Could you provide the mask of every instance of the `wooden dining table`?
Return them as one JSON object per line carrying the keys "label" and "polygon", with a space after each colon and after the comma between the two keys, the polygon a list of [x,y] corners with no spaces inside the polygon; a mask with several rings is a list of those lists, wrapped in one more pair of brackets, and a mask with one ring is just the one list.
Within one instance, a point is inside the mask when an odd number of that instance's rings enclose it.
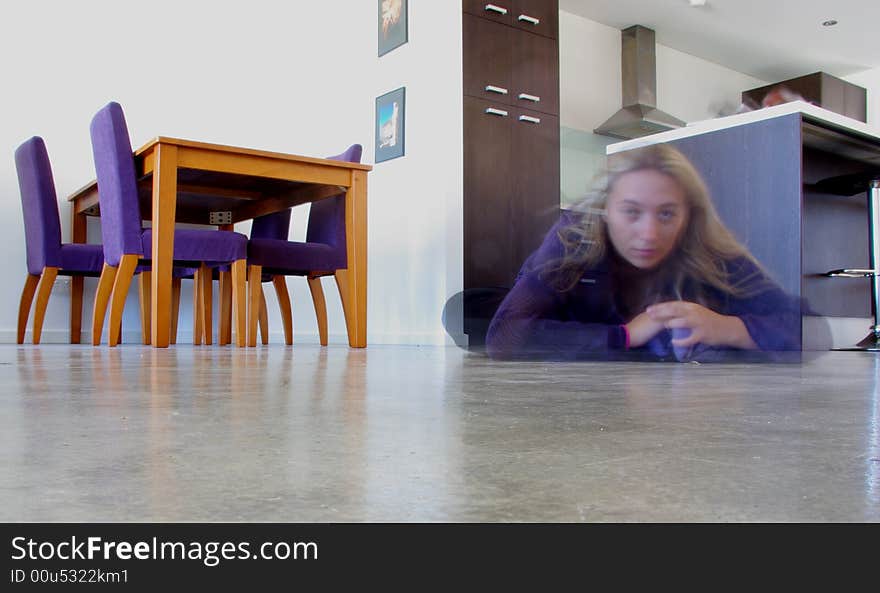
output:
{"label": "wooden dining table", "polygon": [[[154,347],[167,348],[170,338],[172,302],[172,260],[175,223],[210,224],[229,231],[235,223],[298,205],[344,194],[347,268],[336,273],[351,347],[366,347],[367,275],[367,173],[373,168],[368,165],[158,136],[134,152],[142,218],[152,224],[151,342]],[[72,242],[83,243],[87,241],[87,217],[100,214],[100,190],[93,180],[70,195]],[[74,276],[71,287],[71,342],[79,342],[82,319],[83,278]]]}

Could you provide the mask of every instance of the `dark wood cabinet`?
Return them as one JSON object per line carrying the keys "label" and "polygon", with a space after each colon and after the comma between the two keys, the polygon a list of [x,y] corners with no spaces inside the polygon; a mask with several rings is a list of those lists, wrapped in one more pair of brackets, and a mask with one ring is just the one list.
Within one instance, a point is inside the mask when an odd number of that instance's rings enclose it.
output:
{"label": "dark wood cabinet", "polygon": [[558,35],[558,2],[554,0],[498,0],[493,2],[484,0],[463,0],[463,12],[469,14],[550,38],[556,39]]}
{"label": "dark wood cabinet", "polygon": [[558,35],[558,2],[545,0],[516,0],[512,1],[513,8],[511,15],[511,24],[516,27],[534,33],[556,39]]}
{"label": "dark wood cabinet", "polygon": [[823,72],[818,72],[808,75],[748,90],[742,93],[743,102],[753,102],[759,106],[767,94],[780,88],[784,88],[791,92],[799,95],[807,101],[824,108],[863,122],[867,121],[867,90],[862,87]]}
{"label": "dark wood cabinet", "polygon": [[522,32],[514,28],[465,13],[463,17],[463,90],[465,95],[483,98],[506,104],[558,115],[559,106],[558,75],[558,45],[556,40],[530,33]]}
{"label": "dark wood cabinet", "polygon": [[506,0],[495,2],[484,0],[463,0],[462,4],[464,13],[476,16],[496,22],[510,25],[511,19],[512,6],[510,0]]}
{"label": "dark wood cabinet", "polygon": [[464,239],[464,288],[509,286],[511,265],[511,243],[510,210],[512,187],[510,154],[512,133],[508,106],[465,96],[464,101],[464,217],[463,221]]}
{"label": "dark wood cabinet", "polygon": [[466,14],[463,17],[463,91],[466,96],[479,97],[509,105],[512,91],[511,67],[513,56],[512,48],[514,30],[510,27],[504,26],[485,19]]}
{"label": "dark wood cabinet", "polygon": [[558,117],[466,96],[464,102],[464,259],[464,287],[509,287],[524,261],[540,244],[559,212],[559,124]]}
{"label": "dark wood cabinet", "polygon": [[559,115],[559,98],[558,45],[555,40],[528,33],[521,33],[516,36],[511,59],[511,104],[555,115]]}
{"label": "dark wood cabinet", "polygon": [[[463,112],[464,287],[466,291],[510,288],[525,259],[538,247],[559,214],[559,147],[558,2],[554,0],[505,0],[494,3],[463,0]],[[464,330],[472,344],[479,344],[492,313],[483,303],[464,303]]]}
{"label": "dark wood cabinet", "polygon": [[512,134],[510,155],[512,192],[511,216],[512,224],[511,232],[515,240],[511,247],[513,278],[522,264],[540,245],[547,232],[559,216],[560,208],[560,133],[558,117],[521,108],[512,110],[511,119]]}

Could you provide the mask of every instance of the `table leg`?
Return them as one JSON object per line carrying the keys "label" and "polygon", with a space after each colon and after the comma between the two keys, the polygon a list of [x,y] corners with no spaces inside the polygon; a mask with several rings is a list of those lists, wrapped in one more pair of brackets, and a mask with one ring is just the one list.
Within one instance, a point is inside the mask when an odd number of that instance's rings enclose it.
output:
{"label": "table leg", "polygon": [[[227,271],[219,271],[219,314],[220,318],[219,323],[219,345],[225,345],[231,344],[232,322],[232,290],[231,269]],[[218,230],[227,231],[234,231],[234,224],[218,225]]]}
{"label": "table leg", "polygon": [[[82,312],[83,300],[84,276],[71,276],[71,283],[70,314],[70,344],[79,344],[81,336]],[[72,243],[86,243],[87,239],[87,217],[83,214],[77,212],[76,204],[71,205],[71,221]]]}
{"label": "table leg", "polygon": [[350,346],[357,348],[366,347],[367,343],[367,206],[367,177],[365,171],[352,171],[352,184],[345,196],[345,216],[348,269],[337,271],[336,277],[342,299]]}
{"label": "table leg", "polygon": [[152,297],[151,301],[152,341],[153,346],[163,348],[169,346],[173,256],[174,230],[176,211],[177,177],[177,147],[160,144],[155,147],[153,177],[152,200]]}

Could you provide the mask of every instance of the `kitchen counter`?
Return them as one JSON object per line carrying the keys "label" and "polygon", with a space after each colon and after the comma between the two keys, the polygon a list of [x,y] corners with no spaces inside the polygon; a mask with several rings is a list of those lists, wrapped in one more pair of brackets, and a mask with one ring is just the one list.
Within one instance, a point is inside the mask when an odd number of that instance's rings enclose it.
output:
{"label": "kitchen counter", "polygon": [[803,101],[794,101],[784,104],[760,109],[753,111],[691,123],[684,127],[634,139],[611,144],[606,147],[606,153],[611,154],[644,146],[687,138],[757,122],[761,122],[794,114],[800,114],[805,125],[804,144],[820,149],[826,148],[827,141],[837,143],[847,138],[848,156],[866,162],[880,164],[880,157],[875,149],[870,149],[864,154],[865,145],[872,146],[880,145],[880,129]]}

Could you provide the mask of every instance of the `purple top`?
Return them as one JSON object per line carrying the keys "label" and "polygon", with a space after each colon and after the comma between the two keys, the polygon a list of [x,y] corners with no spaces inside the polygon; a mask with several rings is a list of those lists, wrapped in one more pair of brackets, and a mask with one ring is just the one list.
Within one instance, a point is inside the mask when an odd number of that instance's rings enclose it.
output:
{"label": "purple top", "polygon": [[[551,286],[542,272],[546,263],[563,256],[564,248],[556,232],[570,222],[572,214],[564,214],[548,233],[539,249],[525,261],[513,287],[499,307],[489,327],[486,339],[487,353],[494,358],[534,358],[564,360],[594,359],[711,360],[724,358],[720,351],[731,352],[731,348],[713,348],[700,344],[688,350],[672,347],[670,331],[662,331],[641,348],[628,349],[625,329],[621,327],[636,314],[625,316],[622,312],[624,291],[615,273],[620,265],[614,256],[607,257],[591,269],[585,270],[574,287],[564,292]],[[726,263],[732,285],[761,288],[755,295],[741,298],[725,294],[711,287],[701,287],[703,291],[685,290],[681,299],[676,299],[671,290],[659,289],[655,303],[664,300],[694,300],[687,295],[702,293],[713,303],[712,309],[720,314],[737,316],[742,320],[755,343],[763,352],[801,351],[801,301],[786,294],[748,259],[740,258]]]}

